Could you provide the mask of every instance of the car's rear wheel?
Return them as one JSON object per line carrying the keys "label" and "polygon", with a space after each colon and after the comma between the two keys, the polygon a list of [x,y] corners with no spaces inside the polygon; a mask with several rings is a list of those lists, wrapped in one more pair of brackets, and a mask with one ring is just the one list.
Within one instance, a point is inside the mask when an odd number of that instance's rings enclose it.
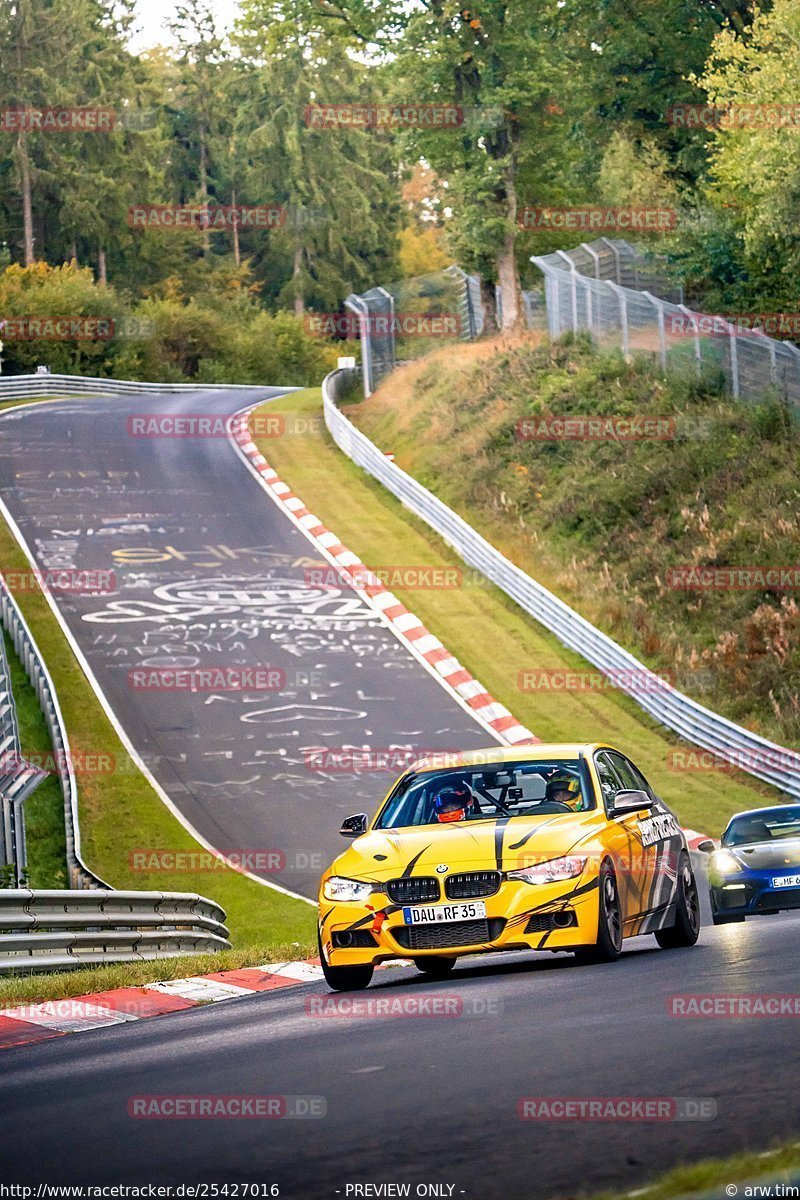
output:
{"label": "car's rear wheel", "polygon": [[326,982],[331,989],[337,991],[363,990],[370,984],[374,971],[373,964],[334,967],[327,963],[320,939],[318,934],[318,942],[320,962],[324,977]]}
{"label": "car's rear wheel", "polygon": [[597,941],[594,946],[578,949],[575,953],[576,960],[584,964],[615,962],[621,954],[623,937],[622,924],[622,908],[614,869],[609,860],[604,860],[600,867],[599,880],[599,913]]}
{"label": "car's rear wheel", "polygon": [[444,979],[450,974],[454,967],[456,962],[456,958],[433,956],[422,958],[414,958],[413,961],[416,968],[425,975],[433,979]]}
{"label": "car's rear wheel", "polygon": [[667,949],[693,946],[697,942],[700,929],[700,912],[697,885],[688,854],[682,853],[679,860],[678,869],[675,922],[673,926],[659,930],[654,934],[659,947]]}

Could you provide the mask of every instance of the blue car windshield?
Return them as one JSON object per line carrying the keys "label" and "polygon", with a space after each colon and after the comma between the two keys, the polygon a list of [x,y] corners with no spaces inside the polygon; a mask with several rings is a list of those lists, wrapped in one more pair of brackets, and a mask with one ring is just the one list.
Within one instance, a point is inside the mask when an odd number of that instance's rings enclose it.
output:
{"label": "blue car windshield", "polygon": [[[534,762],[502,762],[469,767],[413,772],[403,777],[389,798],[375,825],[378,829],[392,829],[435,824],[450,818],[469,822],[513,816],[551,816],[564,813],[589,811],[597,807],[585,760],[579,759],[560,759]],[[462,807],[452,814],[452,793],[459,795]]]}
{"label": "blue car windshield", "polygon": [[727,828],[721,840],[721,845],[725,847],[749,844],[773,840],[800,839],[800,804],[765,810],[742,815],[735,818]]}

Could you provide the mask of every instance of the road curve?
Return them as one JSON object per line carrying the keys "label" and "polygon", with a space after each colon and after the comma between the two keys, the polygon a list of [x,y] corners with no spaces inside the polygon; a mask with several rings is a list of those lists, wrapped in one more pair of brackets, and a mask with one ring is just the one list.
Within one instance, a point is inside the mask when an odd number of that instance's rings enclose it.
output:
{"label": "road curve", "polygon": [[[132,421],[138,415],[230,414],[259,399],[278,399],[281,389],[252,389],[252,393],[203,390],[188,394],[67,400],[13,410],[0,417],[0,493],[42,569],[114,570],[117,590],[108,595],[56,593],[59,608],[130,739],[177,808],[206,841],[223,852],[246,855],[257,873],[291,891],[313,897],[321,870],[342,845],[336,832],[344,814],[373,809],[391,780],[391,773],[346,774],[308,769],[308,751],[316,747],[468,749],[491,744],[492,738],[418,662],[376,613],[348,588],[324,593],[307,582],[305,570],[319,556],[307,539],[273,504],[226,437],[139,437]],[[279,672],[280,690],[216,693],[144,691],[131,687],[131,669],[166,667],[270,667]]]}
{"label": "road curve", "polygon": [[[670,995],[694,993],[795,993],[800,965],[800,917],[786,915],[719,929],[705,928],[695,950],[660,951],[651,938],[631,941],[618,964],[577,967],[570,956],[516,956],[466,960],[447,983],[428,983],[411,968],[382,971],[367,994],[371,998],[455,997],[470,1015],[446,1017],[322,1017],[313,1015],[314,1002],[326,989],[311,985],[5,1051],[0,1086],[0,1114],[13,1121],[14,1135],[0,1142],[0,1177],[4,1182],[115,1183],[277,1182],[282,1197],[335,1200],[353,1183],[398,1183],[455,1185],[452,1195],[487,1200],[531,1200],[605,1188],[625,1192],[678,1163],[767,1145],[772,1138],[795,1138],[800,1114],[794,1079],[799,1053],[791,1019],[676,1019],[667,1012]],[[525,1122],[516,1115],[522,1097],[691,1097],[715,1100],[718,1115],[711,1121],[675,1123]],[[128,1116],[129,1097],[190,1095],[321,1095],[328,1106],[325,1118],[303,1120],[136,1120]]]}

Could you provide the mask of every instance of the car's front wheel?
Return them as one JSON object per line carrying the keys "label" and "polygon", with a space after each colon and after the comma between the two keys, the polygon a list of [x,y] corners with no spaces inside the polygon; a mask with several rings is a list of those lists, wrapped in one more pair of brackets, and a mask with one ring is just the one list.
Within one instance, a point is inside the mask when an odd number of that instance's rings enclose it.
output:
{"label": "car's front wheel", "polygon": [[440,980],[445,978],[450,974],[454,967],[456,962],[455,958],[432,956],[433,957],[417,958],[413,959],[414,964],[417,969],[425,975],[432,979],[436,979]]}
{"label": "car's front wheel", "polygon": [[595,945],[575,951],[575,956],[578,961],[585,964],[611,962],[616,961],[621,953],[623,936],[622,927],[622,908],[614,868],[606,859],[601,865],[599,876],[599,912],[597,940]]}
{"label": "car's front wheel", "polygon": [[682,853],[679,862],[678,869],[675,922],[673,926],[659,930],[654,934],[659,947],[667,949],[693,946],[697,942],[700,929],[700,912],[697,885],[688,854]]}
{"label": "car's front wheel", "polygon": [[373,964],[334,967],[327,963],[320,939],[318,934],[318,942],[320,962],[324,977],[326,982],[331,989],[337,991],[363,990],[370,984],[374,971]]}

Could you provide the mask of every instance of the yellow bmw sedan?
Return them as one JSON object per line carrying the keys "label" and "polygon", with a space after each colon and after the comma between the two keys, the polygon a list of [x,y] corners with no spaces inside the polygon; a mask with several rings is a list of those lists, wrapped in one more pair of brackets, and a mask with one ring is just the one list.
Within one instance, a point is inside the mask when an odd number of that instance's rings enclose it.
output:
{"label": "yellow bmw sedan", "polygon": [[587,963],[617,960],[625,937],[652,933],[663,948],[694,946],[700,929],[698,892],[685,837],[678,820],[627,756],[609,745],[540,744],[532,746],[433,756],[415,762],[394,784],[372,820],[362,813],[346,818],[340,833],[354,841],[322,875],[319,897],[319,949],[325,980],[334,991],[360,989],[369,985],[375,965],[394,959],[409,959],[429,977],[445,978],[459,956],[513,950],[570,951]]}

